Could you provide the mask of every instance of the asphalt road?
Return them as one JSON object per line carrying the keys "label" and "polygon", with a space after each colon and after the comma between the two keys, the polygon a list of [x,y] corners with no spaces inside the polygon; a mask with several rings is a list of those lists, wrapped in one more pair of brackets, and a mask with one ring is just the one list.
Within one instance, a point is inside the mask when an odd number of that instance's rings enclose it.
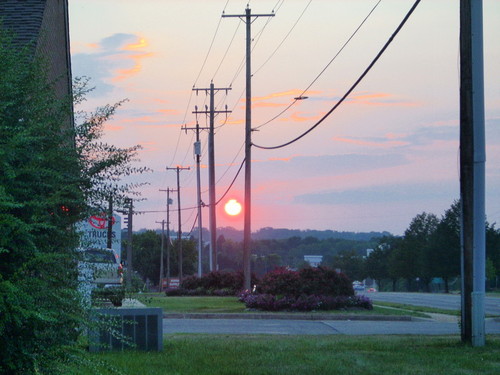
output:
{"label": "asphalt road", "polygon": [[[164,318],[163,323],[164,333],[246,334],[323,335],[389,335],[393,334],[410,335],[460,335],[460,329],[457,321],[438,321],[430,319],[414,319],[410,321],[400,321],[384,320],[380,321],[346,320],[318,320],[264,319],[200,319]],[[449,310],[460,310],[460,295],[416,293],[382,293],[377,292],[365,294],[374,301],[383,301],[422,306],[426,306]],[[486,334],[500,334],[500,298],[485,297],[485,313],[498,317],[494,319],[486,319],[485,326]]]}
{"label": "asphalt road", "polygon": [[[406,293],[392,292],[388,293],[384,292],[375,292],[373,293],[360,293],[367,296],[375,302],[377,301],[392,302],[396,303],[432,307],[447,310],[454,310],[459,311],[461,308],[461,296],[454,294],[422,293]],[[485,313],[488,315],[500,316],[500,298],[492,297],[485,297]]]}
{"label": "asphalt road", "polygon": [[[442,322],[430,320],[406,321],[333,321],[287,320],[259,319],[163,319],[163,334],[184,333],[229,334],[269,334],[292,335],[390,335],[394,334],[415,335],[460,335],[458,323]],[[500,334],[500,320],[491,320],[486,320],[486,334]]]}

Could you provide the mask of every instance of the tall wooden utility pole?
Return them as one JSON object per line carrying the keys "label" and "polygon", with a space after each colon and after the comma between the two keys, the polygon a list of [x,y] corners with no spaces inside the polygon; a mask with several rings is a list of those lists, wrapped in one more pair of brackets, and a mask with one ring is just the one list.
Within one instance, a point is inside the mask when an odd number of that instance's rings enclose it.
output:
{"label": "tall wooden utility pole", "polygon": [[127,219],[127,226],[128,224],[127,231],[128,235],[127,248],[127,263],[126,282],[126,286],[130,289],[132,285],[132,275],[133,271],[132,258],[132,245],[133,223],[133,200],[130,198],[125,198],[125,206],[128,210]]}
{"label": "tall wooden utility pole", "polygon": [[164,191],[167,192],[167,218],[166,222],[167,226],[167,244],[166,248],[167,258],[166,272],[167,284],[167,288],[171,287],[170,286],[170,242],[171,244],[170,235],[170,210],[169,205],[173,202],[171,198],[170,199],[170,194],[171,192],[175,192],[178,190],[168,188],[165,190],[160,189],[160,191]]}
{"label": "tall wooden utility pole", "polygon": [[461,336],[463,341],[475,346],[485,346],[485,316],[484,307],[485,285],[485,175],[485,151],[483,43],[482,0],[461,0],[460,5],[460,173],[462,224],[461,242],[462,246],[462,313]]}
{"label": "tall wooden utility pole", "polygon": [[251,125],[251,40],[251,30],[252,18],[265,17],[273,17],[275,13],[269,14],[251,14],[251,9],[247,7],[244,15],[227,15],[223,14],[222,17],[237,17],[246,23],[246,110],[245,133],[245,192],[244,215],[244,231],[243,256],[244,288],[250,290],[251,288],[250,250],[251,234],[251,145],[252,147],[251,134],[252,130]]}
{"label": "tall wooden utility pole", "polygon": [[216,92],[223,90],[227,93],[232,88],[215,88],[212,81],[209,88],[192,88],[195,92],[204,91],[210,95],[210,108],[204,111],[199,111],[195,108],[194,114],[208,114],[210,122],[208,143],[209,163],[209,209],[210,245],[210,271],[214,271],[217,269],[216,228],[216,210],[215,177],[215,162],[214,129],[215,115],[222,113],[231,113],[227,109],[223,110],[215,110],[214,99]]}
{"label": "tall wooden utility pole", "polygon": [[161,248],[160,265],[159,284],[159,288],[158,288],[160,292],[163,291],[163,285],[162,281],[164,277],[164,242],[165,234],[164,236],[165,223],[165,219],[160,222],[156,221],[156,223],[161,223],[162,225],[161,240]]}
{"label": "tall wooden utility pole", "polygon": [[111,194],[109,197],[108,204],[107,225],[107,245],[106,245],[108,249],[111,249],[113,240],[112,237],[112,227],[114,223],[113,220],[113,197]]}
{"label": "tall wooden utility pole", "polygon": [[184,131],[191,130],[195,130],[196,134],[196,141],[194,145],[194,153],[196,156],[197,187],[197,197],[198,205],[197,203],[198,219],[198,277],[202,277],[202,245],[203,247],[202,238],[202,214],[201,210],[203,203],[201,199],[201,186],[200,169],[201,149],[201,145],[200,138],[199,134],[201,129],[210,129],[208,128],[200,128],[198,121],[195,128],[184,127]]}
{"label": "tall wooden utility pole", "polygon": [[183,281],[182,280],[183,274],[183,252],[182,245],[181,212],[180,189],[180,170],[190,170],[190,167],[182,167],[178,166],[174,168],[165,167],[168,170],[176,170],[177,174],[177,184],[178,206],[178,262],[179,282]]}

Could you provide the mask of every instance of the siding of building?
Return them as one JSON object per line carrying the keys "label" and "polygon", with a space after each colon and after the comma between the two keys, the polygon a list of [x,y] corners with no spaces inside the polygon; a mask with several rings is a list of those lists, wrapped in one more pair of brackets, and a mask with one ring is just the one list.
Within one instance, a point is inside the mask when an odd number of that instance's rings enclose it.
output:
{"label": "siding of building", "polygon": [[29,46],[33,49],[33,53],[47,59],[49,80],[56,82],[56,92],[59,97],[64,97],[71,93],[72,84],[69,39],[68,0],[0,0],[0,17],[4,28],[13,32],[16,45],[21,46]]}

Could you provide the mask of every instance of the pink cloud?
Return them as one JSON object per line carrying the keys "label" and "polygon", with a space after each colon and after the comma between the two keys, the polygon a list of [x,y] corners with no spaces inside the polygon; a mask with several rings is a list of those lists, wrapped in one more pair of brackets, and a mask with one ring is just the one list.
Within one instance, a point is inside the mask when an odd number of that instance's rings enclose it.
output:
{"label": "pink cloud", "polygon": [[179,114],[179,111],[178,110],[168,109],[161,109],[157,111],[163,114],[170,115],[175,115]]}
{"label": "pink cloud", "polygon": [[257,108],[274,107],[282,107],[288,104],[284,103],[265,103],[261,102],[263,103],[254,103],[252,104],[252,108]]}
{"label": "pink cloud", "polygon": [[409,145],[409,142],[393,140],[394,138],[387,137],[387,139],[383,139],[379,141],[368,141],[360,139],[349,138],[345,137],[337,137],[333,137],[334,141],[352,144],[362,146],[377,147],[386,148]]}
{"label": "pink cloud", "polygon": [[300,122],[317,120],[323,116],[323,113],[309,115],[304,112],[294,112],[290,117],[286,118],[280,119],[280,121],[293,122]]}
{"label": "pink cloud", "polygon": [[349,97],[349,102],[356,104],[361,104],[373,106],[392,106],[415,107],[421,104],[416,102],[407,101],[403,99],[399,98],[392,94],[382,92],[374,93],[364,92],[359,93],[355,93]]}

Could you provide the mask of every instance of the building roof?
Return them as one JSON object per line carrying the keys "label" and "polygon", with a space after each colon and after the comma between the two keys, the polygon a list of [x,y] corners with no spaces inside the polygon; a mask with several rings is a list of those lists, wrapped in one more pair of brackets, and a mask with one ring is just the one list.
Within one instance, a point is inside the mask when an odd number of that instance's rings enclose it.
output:
{"label": "building roof", "polygon": [[[56,95],[61,98],[65,98],[71,95],[72,87],[69,33],[68,0],[0,0],[0,19],[2,28],[13,33],[14,46],[19,47],[30,46],[32,56],[39,56],[47,60],[47,79],[54,84]],[[68,122],[73,126],[73,118]]]}
{"label": "building roof", "polygon": [[46,0],[1,0],[0,5],[0,18],[2,21],[3,28],[12,31],[14,34],[14,40],[16,44],[26,45],[31,43],[35,46],[38,41],[42,25],[46,3]]}

